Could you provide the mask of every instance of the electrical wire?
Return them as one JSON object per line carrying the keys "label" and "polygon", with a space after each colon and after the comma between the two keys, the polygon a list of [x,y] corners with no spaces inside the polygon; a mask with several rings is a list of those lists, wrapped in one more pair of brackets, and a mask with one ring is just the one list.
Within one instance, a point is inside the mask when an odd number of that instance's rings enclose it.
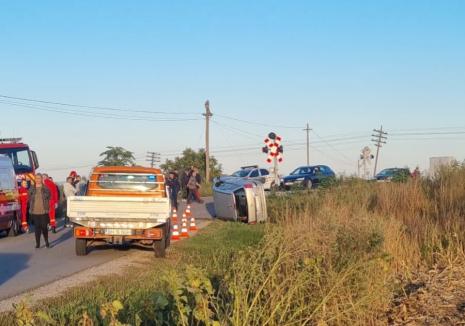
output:
{"label": "electrical wire", "polygon": [[120,120],[144,121],[173,122],[188,121],[192,121],[201,120],[201,118],[183,118],[179,119],[169,118],[156,118],[136,116],[137,117],[129,116],[124,116],[111,114],[107,113],[107,114],[104,113],[78,112],[75,110],[58,109],[54,108],[34,105],[26,104],[22,104],[14,102],[4,101],[0,100],[0,103],[3,104],[10,105],[18,107],[22,109],[27,109],[46,112],[50,112],[77,116],[97,118],[113,119]]}
{"label": "electrical wire", "polygon": [[337,152],[343,157],[348,161],[346,162],[350,162],[353,161],[349,158],[341,151],[336,148],[330,143],[323,138],[317,133],[312,129],[312,133],[314,134],[320,139],[327,145],[335,151]]}
{"label": "electrical wire", "polygon": [[263,137],[262,136],[257,134],[246,131],[242,129],[234,127],[221,123],[218,122],[212,119],[211,122],[221,127],[232,130],[235,132],[238,132],[249,137],[251,136],[259,138]]}
{"label": "electrical wire", "polygon": [[242,119],[232,117],[220,114],[215,114],[216,117],[218,117],[244,123],[253,125],[257,125],[265,127],[277,128],[292,129],[300,129],[303,127],[299,126],[291,126],[279,125],[263,123],[258,122],[254,122]]}
{"label": "electrical wire", "polygon": [[74,104],[59,102],[44,100],[33,99],[20,97],[16,97],[5,95],[0,94],[0,97],[10,99],[39,103],[56,105],[80,108],[94,109],[99,110],[114,111],[127,112],[136,113],[157,114],[161,114],[184,115],[199,115],[198,113],[190,112],[174,112],[162,111],[140,110],[134,110],[118,108],[110,107],[97,106],[83,105]]}

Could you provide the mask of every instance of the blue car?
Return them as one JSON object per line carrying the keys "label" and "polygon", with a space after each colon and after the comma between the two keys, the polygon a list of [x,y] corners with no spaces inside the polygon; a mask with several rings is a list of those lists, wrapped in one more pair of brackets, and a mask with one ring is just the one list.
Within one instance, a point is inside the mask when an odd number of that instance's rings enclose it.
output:
{"label": "blue car", "polygon": [[310,189],[318,187],[322,180],[335,177],[335,174],[332,169],[327,166],[323,165],[318,165],[314,166],[303,166],[296,169],[289,175],[285,177],[281,180],[281,184],[282,188],[288,190],[295,185],[302,186],[305,188]]}

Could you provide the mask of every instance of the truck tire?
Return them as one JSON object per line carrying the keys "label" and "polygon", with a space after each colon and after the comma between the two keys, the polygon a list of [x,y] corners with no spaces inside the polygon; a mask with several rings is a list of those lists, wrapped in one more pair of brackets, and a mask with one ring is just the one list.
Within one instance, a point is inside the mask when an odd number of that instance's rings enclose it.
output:
{"label": "truck tire", "polygon": [[79,256],[83,256],[87,255],[87,240],[85,239],[76,238],[75,243],[75,247],[76,255]]}
{"label": "truck tire", "polygon": [[165,244],[165,248],[168,248],[170,246],[171,234],[171,224],[169,221],[166,225],[165,234],[166,239]]}
{"label": "truck tire", "polygon": [[21,228],[20,224],[17,219],[16,216],[14,216],[11,227],[8,231],[8,236],[13,237],[15,237],[21,233]]}
{"label": "truck tire", "polygon": [[166,235],[164,234],[162,238],[162,239],[154,241],[153,244],[153,248],[155,257],[158,258],[164,258],[166,254]]}

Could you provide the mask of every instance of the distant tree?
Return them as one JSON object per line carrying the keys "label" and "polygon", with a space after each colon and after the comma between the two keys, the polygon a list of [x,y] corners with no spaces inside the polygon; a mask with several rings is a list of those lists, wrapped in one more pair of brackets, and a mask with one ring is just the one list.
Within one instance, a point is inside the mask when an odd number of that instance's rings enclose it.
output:
{"label": "distant tree", "polygon": [[121,147],[106,146],[107,151],[102,152],[99,156],[104,158],[97,165],[104,166],[131,166],[135,164],[135,158],[133,152],[127,150]]}
{"label": "distant tree", "polygon": [[[164,164],[161,165],[161,167],[165,172],[172,171],[177,171],[179,173],[188,169],[193,166],[198,168],[201,175],[205,178],[205,150],[200,148],[197,152],[190,148],[186,148],[183,152],[181,156],[177,157],[172,160],[167,159]],[[212,178],[216,177],[221,175],[222,171],[222,166],[218,162],[216,158],[210,155],[210,174]]]}

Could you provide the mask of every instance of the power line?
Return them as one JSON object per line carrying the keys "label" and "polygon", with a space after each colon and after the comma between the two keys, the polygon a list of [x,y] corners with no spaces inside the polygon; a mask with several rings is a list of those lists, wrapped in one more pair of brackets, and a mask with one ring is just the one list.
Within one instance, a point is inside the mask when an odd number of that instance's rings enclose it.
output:
{"label": "power line", "polygon": [[260,138],[263,136],[253,133],[249,132],[239,128],[230,126],[219,122],[213,119],[211,121],[215,124],[224,128],[232,130],[236,133],[237,132],[241,133],[249,137],[251,136]]}
{"label": "power line", "polygon": [[147,153],[146,160],[148,162],[149,162],[151,167],[153,168],[155,165],[155,163],[159,163],[160,161],[160,153],[148,151]]}
{"label": "power line", "polygon": [[83,105],[74,104],[45,100],[32,99],[28,98],[18,97],[9,96],[0,94],[0,97],[10,99],[20,100],[23,101],[48,104],[63,106],[82,108],[102,110],[111,111],[116,111],[136,113],[160,114],[186,115],[198,115],[198,113],[190,112],[174,112],[162,111],[140,110],[133,110],[120,108],[108,107],[99,106]]}
{"label": "power line", "polygon": [[101,118],[121,120],[146,121],[172,122],[185,121],[191,121],[200,120],[200,118],[183,118],[179,119],[169,118],[156,118],[146,117],[136,116],[136,117],[116,115],[108,113],[101,113],[81,112],[74,110],[66,109],[62,109],[26,104],[4,101],[0,101],[0,103],[10,105],[16,106],[23,109],[24,108],[38,111],[49,112],[78,116],[86,117]]}
{"label": "power line", "polygon": [[372,140],[377,148],[375,161],[374,172],[373,176],[375,177],[376,175],[377,168],[379,156],[380,148],[385,144],[386,144],[387,137],[387,132],[383,131],[383,127],[381,126],[382,127],[378,130],[379,129],[373,129],[374,134],[372,134],[373,139]]}
{"label": "power line", "polygon": [[300,129],[303,127],[301,126],[292,126],[278,125],[262,123],[258,122],[254,122],[242,119],[232,117],[220,114],[216,114],[217,116],[222,118],[231,120],[248,124],[264,126],[265,127],[275,128],[294,129]]}
{"label": "power line", "polygon": [[352,162],[352,160],[346,156],[343,152],[334,147],[331,143],[327,141],[323,138],[317,133],[313,130],[312,131],[313,133],[327,145],[335,151],[337,152],[347,160],[347,162]]}
{"label": "power line", "polygon": [[451,132],[412,132],[396,133],[389,134],[392,136],[419,136],[424,135],[422,136],[441,135],[456,135],[465,134],[465,131],[453,131],[455,132],[449,131]]}

